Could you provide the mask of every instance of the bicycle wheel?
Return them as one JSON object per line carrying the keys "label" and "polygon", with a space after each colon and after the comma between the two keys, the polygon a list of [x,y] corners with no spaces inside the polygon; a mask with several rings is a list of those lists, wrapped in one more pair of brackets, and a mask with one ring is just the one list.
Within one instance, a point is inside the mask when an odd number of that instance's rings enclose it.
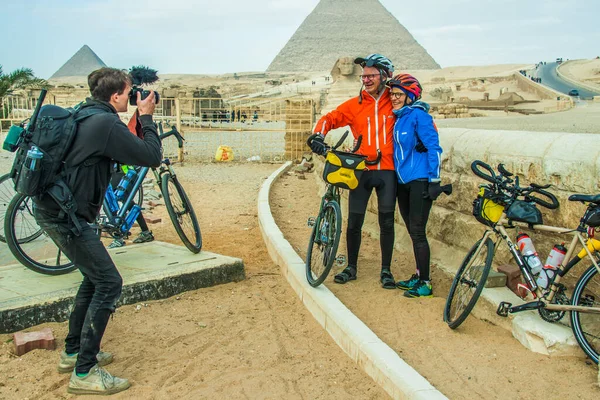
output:
{"label": "bicycle wheel", "polygon": [[17,192],[14,189],[13,181],[9,178],[9,174],[5,174],[0,177],[0,242],[6,242],[4,234],[4,220],[6,212],[8,205]]}
{"label": "bicycle wheel", "polygon": [[306,275],[308,283],[313,287],[317,287],[325,280],[329,273],[336,258],[341,234],[342,218],[340,207],[338,203],[334,201],[329,201],[323,207],[320,212],[312,231],[306,257]]}
{"label": "bicycle wheel", "polygon": [[475,305],[482,291],[490,271],[493,255],[494,245],[491,239],[487,238],[484,243],[481,239],[472,247],[462,263],[454,278],[449,292],[444,310],[444,319],[452,330],[457,328],[467,317]]}
{"label": "bicycle wheel", "polygon": [[192,252],[196,253],[200,252],[202,245],[202,240],[200,228],[195,213],[189,200],[183,188],[175,176],[171,176],[168,172],[162,176],[162,181],[161,188],[168,213],[177,233],[186,247]]}
{"label": "bicycle wheel", "polygon": [[[76,267],[60,250],[50,238],[44,233],[35,220],[32,211],[32,202],[29,197],[22,195],[17,195],[11,201],[8,206],[4,223],[4,228],[6,237],[6,241],[11,252],[20,263],[26,267],[36,272],[51,275],[58,275],[67,273],[73,271]],[[32,236],[32,232],[38,236],[33,240],[22,242],[18,237]]]}
{"label": "bicycle wheel", "polygon": [[[571,311],[571,326],[575,337],[580,346],[587,355],[597,364],[599,363],[600,343],[600,314]],[[600,308],[600,276],[594,265],[591,265],[584,273],[576,284],[573,294],[572,301],[572,305]]]}

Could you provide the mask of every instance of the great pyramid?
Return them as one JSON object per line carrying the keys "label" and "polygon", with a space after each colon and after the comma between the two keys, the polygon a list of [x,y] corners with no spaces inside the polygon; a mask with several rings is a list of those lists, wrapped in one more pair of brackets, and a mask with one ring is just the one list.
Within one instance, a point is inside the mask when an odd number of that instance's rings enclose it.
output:
{"label": "great pyramid", "polygon": [[391,59],[397,70],[414,69],[440,69],[439,65],[400,23],[378,0],[321,0],[300,26],[268,67],[267,72],[292,72],[329,71],[338,58],[349,55],[364,56],[373,53],[380,53]]}
{"label": "great pyramid", "polygon": [[106,65],[95,53],[89,46],[83,45],[71,58],[50,77],[50,79],[63,77],[80,76],[86,76],[93,71],[106,66]]}

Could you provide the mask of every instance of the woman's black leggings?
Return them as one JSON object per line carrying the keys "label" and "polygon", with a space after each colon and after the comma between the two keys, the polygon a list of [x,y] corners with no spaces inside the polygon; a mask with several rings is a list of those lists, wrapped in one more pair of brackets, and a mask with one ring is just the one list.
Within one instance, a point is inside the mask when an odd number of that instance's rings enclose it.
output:
{"label": "woman's black leggings", "polygon": [[433,203],[431,199],[425,199],[423,194],[427,193],[429,183],[425,180],[416,180],[405,184],[398,183],[397,188],[397,199],[400,213],[403,219],[412,241],[417,270],[421,280],[430,280],[430,249],[426,235],[426,227],[430,211]]}
{"label": "woman's black leggings", "polygon": [[348,257],[348,266],[356,268],[361,242],[361,233],[367,207],[371,192],[375,189],[378,200],[378,211],[380,231],[380,245],[382,257],[382,268],[390,268],[394,242],[394,218],[396,195],[396,178],[395,171],[387,170],[364,171],[360,181],[359,186],[349,193],[349,208],[348,225],[346,233]]}

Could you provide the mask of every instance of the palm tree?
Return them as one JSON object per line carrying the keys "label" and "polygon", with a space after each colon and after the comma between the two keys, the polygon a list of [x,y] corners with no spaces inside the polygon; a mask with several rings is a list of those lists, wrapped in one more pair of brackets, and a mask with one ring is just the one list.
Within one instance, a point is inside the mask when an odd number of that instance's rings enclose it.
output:
{"label": "palm tree", "polygon": [[18,69],[8,74],[4,74],[0,64],[0,115],[4,113],[4,117],[11,111],[7,109],[8,107],[3,107],[3,100],[7,95],[12,94],[15,90],[29,88],[37,89],[48,88],[49,86],[48,82],[45,80],[34,76],[32,69],[28,68],[24,68]]}

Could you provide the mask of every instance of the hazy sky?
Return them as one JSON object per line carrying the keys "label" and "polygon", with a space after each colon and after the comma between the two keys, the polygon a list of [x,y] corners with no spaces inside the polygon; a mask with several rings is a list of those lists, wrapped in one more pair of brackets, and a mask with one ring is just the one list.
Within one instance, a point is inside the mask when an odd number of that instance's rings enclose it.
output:
{"label": "hazy sky", "polygon": [[[319,0],[9,0],[5,0],[0,7],[0,61],[5,73],[21,67],[30,67],[38,77],[48,78],[86,43],[107,65],[122,68],[143,64],[156,69],[161,73],[226,73],[248,71],[264,71]],[[380,0],[385,6],[442,67],[461,65],[480,65],[504,63],[530,63],[557,58],[592,58],[600,55],[600,0]]]}

